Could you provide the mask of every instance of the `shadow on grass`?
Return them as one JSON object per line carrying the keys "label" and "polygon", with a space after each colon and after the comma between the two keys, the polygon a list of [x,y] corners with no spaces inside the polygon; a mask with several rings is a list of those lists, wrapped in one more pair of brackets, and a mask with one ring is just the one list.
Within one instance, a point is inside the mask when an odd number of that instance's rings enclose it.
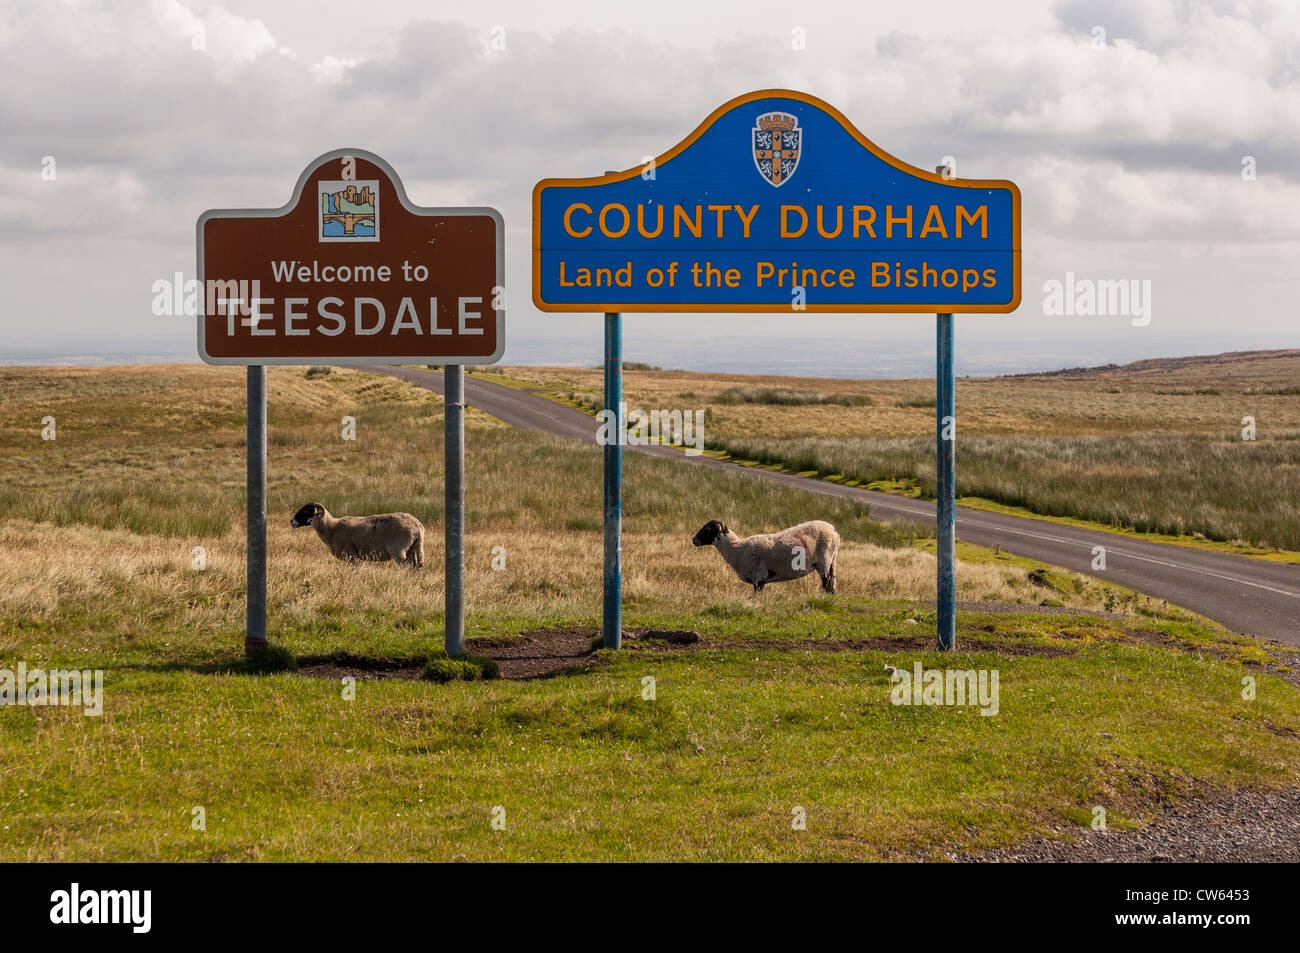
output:
{"label": "shadow on grass", "polygon": [[374,678],[397,677],[415,677],[436,682],[486,680],[498,678],[499,672],[495,659],[468,654],[454,659],[441,651],[407,656],[364,657],[344,651],[298,657],[282,646],[270,646],[252,656],[206,662],[178,661],[140,666],[138,670],[152,672],[188,672],[207,675],[261,675],[291,673],[332,677],[337,674],[355,673]]}

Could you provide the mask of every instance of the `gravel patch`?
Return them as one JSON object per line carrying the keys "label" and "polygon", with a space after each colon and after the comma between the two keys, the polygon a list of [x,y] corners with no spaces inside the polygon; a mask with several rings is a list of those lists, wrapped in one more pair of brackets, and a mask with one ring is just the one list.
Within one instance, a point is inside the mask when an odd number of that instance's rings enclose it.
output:
{"label": "gravel patch", "polygon": [[[1033,604],[1022,604],[999,602],[976,602],[956,602],[957,610],[996,613],[1020,613],[1083,616],[1104,619],[1116,619],[1133,618],[1133,616],[1123,613],[1113,613],[1076,607],[1048,606]],[[927,605],[935,605],[934,601],[928,601]]]}
{"label": "gravel patch", "polygon": [[1300,862],[1300,788],[1292,787],[1269,791],[1240,791],[1218,794],[1181,805],[1171,805],[1143,828],[1127,831],[1097,831],[1073,826],[1074,840],[1035,839],[1015,846],[967,854],[949,854],[948,859],[960,862],[1240,862]]}

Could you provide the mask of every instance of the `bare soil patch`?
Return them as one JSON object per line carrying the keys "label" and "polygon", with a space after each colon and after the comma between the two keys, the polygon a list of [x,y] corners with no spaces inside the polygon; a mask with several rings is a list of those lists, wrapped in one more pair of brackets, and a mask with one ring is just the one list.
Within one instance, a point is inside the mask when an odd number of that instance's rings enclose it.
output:
{"label": "bare soil patch", "polygon": [[[528,680],[588,669],[593,663],[602,631],[592,626],[571,626],[528,630],[514,637],[468,639],[467,652],[496,661],[501,679]],[[920,627],[918,635],[888,638],[763,640],[738,638],[711,640],[691,630],[663,629],[624,629],[624,649],[659,652],[703,649],[796,652],[837,652],[878,651],[898,653],[930,651],[934,636]],[[425,670],[421,660],[369,658],[341,654],[340,656],[299,660],[298,675],[336,680],[351,676],[359,681],[379,679],[420,680]],[[1008,657],[1057,657],[1073,654],[1070,648],[1033,645],[997,645],[992,649]]]}
{"label": "bare soil patch", "polygon": [[352,677],[358,680],[395,679],[420,680],[424,672],[424,663],[419,660],[371,658],[343,654],[324,659],[300,658],[297,674],[304,676],[340,680],[345,677]]}
{"label": "bare soil patch", "polygon": [[[591,668],[602,632],[593,626],[569,626],[527,630],[514,637],[468,639],[468,652],[497,661],[502,679],[528,680]],[[624,648],[643,651],[726,650],[802,652],[844,652],[877,651],[900,654],[930,651],[935,640],[927,625],[915,625],[916,635],[854,639],[817,639],[769,640],[738,638],[711,639],[691,630],[624,629]],[[299,661],[298,673],[303,676],[336,679],[350,676],[359,680],[394,678],[418,681],[425,672],[421,659],[377,659],[345,655]],[[1005,657],[1062,657],[1074,654],[1073,646],[998,643],[960,648],[994,652]],[[961,603],[960,608],[973,611],[1023,611],[1114,618],[1115,614],[1058,608],[991,603]],[[1122,634],[1165,648],[1191,650],[1173,640],[1135,629]],[[1208,646],[1195,651],[1227,658],[1230,654]]]}
{"label": "bare soil patch", "polygon": [[[524,680],[545,677],[567,671],[582,670],[589,666],[598,647],[601,630],[594,627],[570,626],[525,631],[515,638],[473,639],[468,641],[467,648],[471,653],[496,660],[501,678]],[[634,629],[622,631],[625,648],[643,648],[659,650],[678,649],[701,642],[699,634],[689,630]]]}
{"label": "bare soil patch", "polygon": [[549,676],[565,671],[587,667],[594,653],[593,641],[599,633],[594,627],[571,626],[567,627],[531,630],[512,638],[480,639],[467,639],[467,650],[473,654],[493,659],[498,663],[500,678],[525,680]]}
{"label": "bare soil patch", "polygon": [[[492,659],[498,663],[500,678],[518,680],[541,678],[588,667],[598,646],[600,630],[594,627],[573,626],[530,630],[513,637],[466,640],[469,654]],[[351,677],[358,680],[393,679],[420,680],[425,672],[424,660],[369,658],[344,654],[325,658],[307,658],[299,660],[297,675],[334,680]],[[624,645],[629,648],[640,646],[662,650],[685,647],[700,642],[700,635],[688,630],[624,630]]]}

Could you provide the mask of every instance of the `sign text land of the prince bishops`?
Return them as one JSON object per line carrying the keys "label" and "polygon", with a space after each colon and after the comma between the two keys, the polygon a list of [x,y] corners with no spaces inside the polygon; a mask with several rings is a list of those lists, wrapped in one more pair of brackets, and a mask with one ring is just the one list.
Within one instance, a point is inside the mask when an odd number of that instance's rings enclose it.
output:
{"label": "sign text land of the prince bishops", "polygon": [[544,311],[637,312],[871,312],[1010,312],[1020,301],[1020,193],[1011,181],[950,178],[910,166],[874,145],[830,105],[800,92],[769,90],[744,95],[720,107],[686,140],[656,160],[619,173],[594,178],[542,180],[533,192],[533,299]]}

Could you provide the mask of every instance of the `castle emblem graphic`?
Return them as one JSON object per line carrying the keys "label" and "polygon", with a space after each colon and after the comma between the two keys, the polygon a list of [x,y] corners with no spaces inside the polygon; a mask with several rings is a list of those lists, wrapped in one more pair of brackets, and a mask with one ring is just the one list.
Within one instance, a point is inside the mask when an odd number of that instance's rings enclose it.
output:
{"label": "castle emblem graphic", "polygon": [[322,181],[318,182],[319,212],[318,239],[323,242],[356,241],[379,241],[378,180],[348,180],[344,181]]}
{"label": "castle emblem graphic", "polygon": [[758,116],[752,131],[754,161],[759,172],[773,187],[779,187],[792,177],[798,165],[802,151],[802,130],[798,128],[797,116],[781,112],[772,112]]}

